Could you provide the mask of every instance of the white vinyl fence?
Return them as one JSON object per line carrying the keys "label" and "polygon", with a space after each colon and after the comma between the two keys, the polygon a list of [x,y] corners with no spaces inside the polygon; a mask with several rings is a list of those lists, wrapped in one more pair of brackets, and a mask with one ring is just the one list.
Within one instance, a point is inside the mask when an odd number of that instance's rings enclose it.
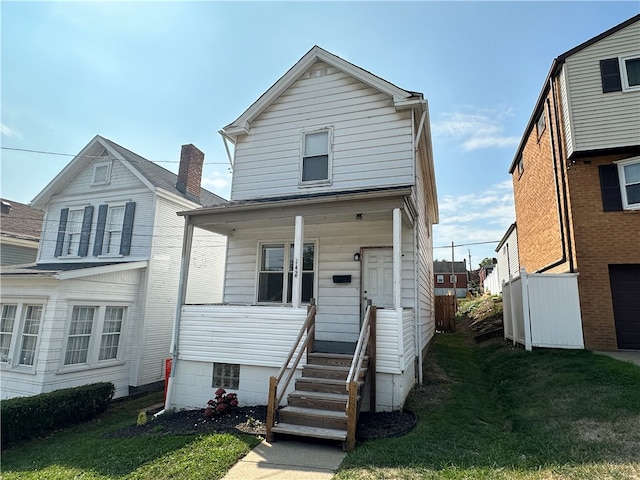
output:
{"label": "white vinyl fence", "polygon": [[527,350],[537,347],[575,349],[582,349],[584,346],[577,279],[577,274],[527,274],[523,268],[521,275],[503,284],[504,332],[505,338],[524,345]]}

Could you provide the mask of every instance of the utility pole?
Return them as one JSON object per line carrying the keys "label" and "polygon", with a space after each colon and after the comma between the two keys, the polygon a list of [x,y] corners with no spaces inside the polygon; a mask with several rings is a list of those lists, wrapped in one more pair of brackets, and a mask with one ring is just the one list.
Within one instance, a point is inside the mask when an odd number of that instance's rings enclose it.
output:
{"label": "utility pole", "polygon": [[454,260],[454,243],[453,240],[451,244],[452,252],[452,258],[451,267],[453,283],[453,293],[454,291],[453,299],[454,315],[457,310],[457,276],[455,275]]}

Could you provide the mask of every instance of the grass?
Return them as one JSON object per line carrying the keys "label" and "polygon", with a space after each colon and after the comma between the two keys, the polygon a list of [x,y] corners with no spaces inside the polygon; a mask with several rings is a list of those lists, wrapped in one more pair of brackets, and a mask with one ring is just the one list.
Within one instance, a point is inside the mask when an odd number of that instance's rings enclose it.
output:
{"label": "grass", "polygon": [[[469,346],[467,334],[460,332],[437,335],[427,357],[426,380],[441,368],[447,376],[435,375],[430,387],[414,390],[406,406],[418,414],[419,423],[411,433],[403,437],[366,443],[347,456],[336,476],[337,480],[358,479],[625,479],[640,478],[640,368],[586,351],[539,350],[528,353],[499,341]],[[434,407],[430,390],[444,384],[448,391],[444,400]]]}
{"label": "grass", "polygon": [[[471,346],[468,334],[462,329],[458,333],[437,335],[425,360],[425,387],[413,389],[406,405],[420,417],[416,428],[405,436],[364,443],[347,456],[336,475],[336,480],[365,479],[540,479],[640,479],[640,368],[586,351],[544,350],[525,352],[499,340]],[[94,421],[2,451],[2,480],[31,479],[217,479],[261,440],[256,437],[239,435],[176,436],[157,434],[125,439],[106,439],[103,435],[124,426],[135,424],[140,410],[161,400],[153,396],[115,404],[110,410]]]}
{"label": "grass", "polygon": [[127,401],[115,403],[108,411],[93,421],[72,428],[59,431],[47,437],[17,445],[2,452],[2,480],[24,479],[29,480],[46,480],[80,478],[84,480],[107,479],[163,480],[168,479],[217,479],[223,477],[232,465],[259,443],[260,439],[249,435],[216,434],[183,436],[155,434],[122,439],[104,438],[105,434],[127,425],[135,425],[139,413],[143,408],[162,401],[162,393]]}

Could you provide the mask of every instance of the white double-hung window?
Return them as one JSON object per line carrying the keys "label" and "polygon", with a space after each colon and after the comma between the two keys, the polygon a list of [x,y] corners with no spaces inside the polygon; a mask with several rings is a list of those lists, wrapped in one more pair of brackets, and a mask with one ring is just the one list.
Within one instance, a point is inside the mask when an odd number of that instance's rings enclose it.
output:
{"label": "white double-hung window", "polygon": [[22,366],[34,366],[38,339],[43,312],[43,305],[16,303],[2,303],[0,322],[0,363]]}
{"label": "white double-hung window", "polygon": [[107,220],[105,226],[103,249],[103,254],[108,255],[114,255],[119,254],[122,235],[123,224],[125,209],[124,205],[120,206],[109,206],[107,214]]}
{"label": "white double-hung window", "polygon": [[67,219],[64,255],[71,256],[77,256],[79,252],[80,239],[82,231],[83,218],[84,212],[83,210],[71,210]]}
{"label": "white double-hung window", "polygon": [[628,160],[617,162],[618,174],[620,185],[623,208],[631,210],[640,209],[640,157],[636,157]]}
{"label": "white double-hung window", "polygon": [[[258,276],[258,287],[257,300],[261,303],[291,303],[292,298],[294,266],[293,261],[294,244],[288,243],[277,243],[261,244],[260,249],[260,260]],[[301,301],[308,304],[314,295],[315,275],[315,243],[304,243],[303,250],[301,276],[302,274]]]}
{"label": "white double-hung window", "polygon": [[310,185],[326,183],[330,183],[331,179],[331,146],[332,134],[331,129],[323,129],[309,132],[303,132],[302,141],[301,175],[300,182],[301,185]]}
{"label": "white double-hung window", "polygon": [[126,307],[122,306],[96,305],[75,305],[72,310],[68,331],[64,360],[64,366],[78,365],[92,366],[105,361],[113,361],[118,359],[120,348],[123,325],[125,319]]}

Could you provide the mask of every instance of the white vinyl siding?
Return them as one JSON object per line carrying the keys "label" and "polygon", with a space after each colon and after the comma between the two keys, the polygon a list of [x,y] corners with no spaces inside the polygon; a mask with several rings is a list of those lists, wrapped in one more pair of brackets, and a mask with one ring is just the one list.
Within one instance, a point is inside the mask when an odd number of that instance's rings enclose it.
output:
{"label": "white vinyl siding", "polygon": [[[605,38],[568,57],[564,67],[567,77],[568,106],[571,110],[572,148],[568,148],[568,153],[608,148],[631,146],[640,144],[640,90],[603,93],[600,72],[600,60],[637,55],[640,53],[640,22],[635,23]],[[568,118],[568,111],[564,110],[564,118]]]}
{"label": "white vinyl siding", "polygon": [[339,71],[320,62],[311,68],[315,71],[326,70],[326,74],[311,77],[304,75],[252,122],[249,134],[239,138],[235,151],[234,173],[231,196],[233,200],[301,193],[299,185],[300,176],[301,132],[332,127],[331,186],[326,184],[304,189],[306,193],[413,184],[411,124],[410,114],[396,112],[391,98]]}
{"label": "white vinyl siding", "polygon": [[[365,213],[365,219],[356,223],[328,223],[319,225],[307,222],[305,226],[305,240],[318,239],[316,244],[318,308],[316,332],[316,338],[320,340],[339,341],[357,341],[360,315],[360,262],[353,261],[353,255],[363,246],[392,246],[392,227],[390,215],[388,220],[367,221]],[[259,242],[267,244],[287,238],[293,238],[293,224],[289,227],[266,227],[238,230],[229,240],[224,302],[249,305],[255,303],[257,256]],[[414,306],[415,291],[413,286],[414,270],[411,246],[413,240],[409,229],[403,229],[403,236],[407,242],[403,248],[407,249],[402,267],[402,297],[403,307],[410,308]],[[333,278],[336,274],[351,275],[351,283],[339,284],[333,283]]]}

